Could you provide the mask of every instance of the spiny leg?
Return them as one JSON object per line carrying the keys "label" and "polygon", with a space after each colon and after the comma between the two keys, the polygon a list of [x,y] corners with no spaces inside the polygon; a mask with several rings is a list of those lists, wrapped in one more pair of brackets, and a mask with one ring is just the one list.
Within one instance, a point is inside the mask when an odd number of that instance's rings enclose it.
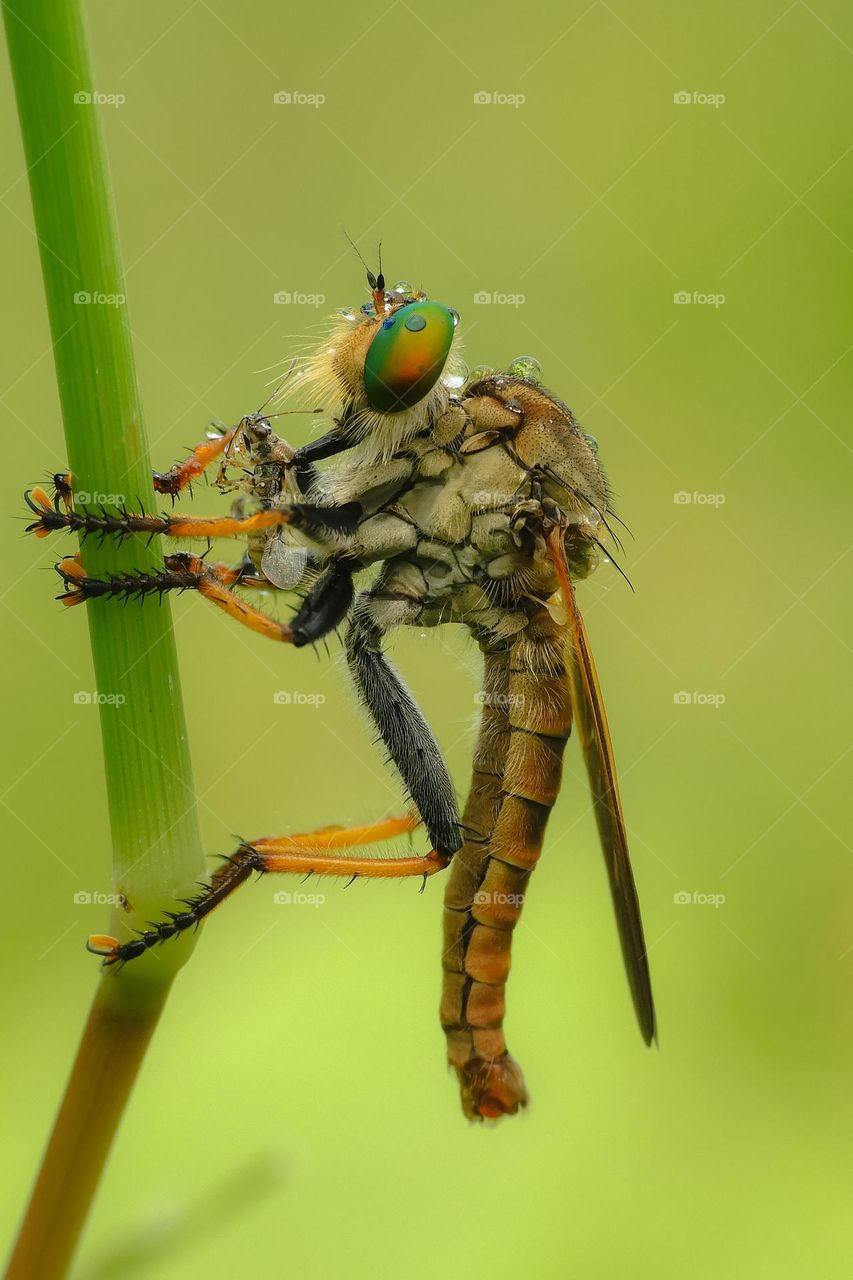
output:
{"label": "spiny leg", "polygon": [[299,647],[316,641],[335,628],[348,611],[352,598],[352,563],[344,558],[332,562],[312,586],[290,624],[280,622],[246,602],[231,589],[235,585],[274,590],[280,589],[262,577],[255,576],[245,562],[237,566],[208,562],[187,552],[165,556],[163,570],[133,572],[102,578],[88,577],[78,554],[64,558],[55,567],[66,589],[58,598],[65,606],[73,606],[95,598],[143,598],[149,595],[161,596],[167,592],[194,590],[243,625],[268,638]]}
{"label": "spiny leg", "polygon": [[355,532],[362,509],[355,502],[335,507],[322,507],[311,504],[293,504],[258,511],[248,516],[199,517],[176,514],[135,514],[125,509],[116,512],[85,510],[60,510],[58,501],[52,504],[43,489],[38,487],[25,493],[25,501],[37,518],[27,526],[27,531],[40,536],[62,529],[86,535],[94,534],[124,538],[136,534],[160,535],[168,538],[187,539],[208,539],[239,537],[287,525],[313,536],[345,538]]}
{"label": "spiny leg", "polygon": [[106,597],[126,599],[151,595],[161,596],[167,592],[194,590],[237,621],[260,634],[282,643],[296,643],[292,627],[273,618],[252,606],[235,594],[230,586],[240,582],[242,568],[207,563],[199,557],[188,553],[179,553],[164,557],[164,570],[113,575],[104,579],[88,577],[78,556],[68,557],[55,566],[65,586],[65,592],[58,597],[65,606],[73,606],[91,599]]}
{"label": "spiny leg", "polygon": [[[382,652],[381,643],[383,628],[379,621],[384,606],[383,595],[391,588],[387,576],[373,590],[359,597],[346,641],[347,661],[358,691],[424,823],[434,847],[449,857],[461,847],[460,824],[452,783],[439,747],[417,704]],[[410,599],[406,605],[395,601],[394,608],[416,607]]]}
{"label": "spiny leg", "polygon": [[236,427],[209,435],[206,439],[194,447],[185,459],[176,463],[165,472],[153,472],[152,478],[155,492],[175,497],[185,489],[204,472],[211,463],[222,458],[242,426],[242,422]]}
{"label": "spiny leg", "polygon": [[[164,472],[153,471],[152,476],[153,486],[156,493],[167,495],[173,498],[186,489],[204,472],[211,463],[223,456],[242,427],[242,422],[237,427],[212,433],[190,451],[187,457]],[[60,510],[60,504],[69,515],[73,508],[72,476],[70,472],[56,472],[52,477],[55,494],[52,504],[43,487],[37,486],[32,491],[32,496],[41,508]],[[51,529],[36,529],[38,536],[45,536]]]}
{"label": "spiny leg", "polygon": [[267,837],[251,842],[242,842],[195,898],[181,900],[184,910],[166,913],[164,921],[153,923],[126,944],[108,935],[92,935],[87,944],[89,950],[102,956],[106,967],[136,958],[151,948],[189,929],[198,927],[203,920],[253,874],[311,874],[355,878],[383,878],[428,877],[445,868],[449,857],[434,851],[421,855],[380,858],[336,852],[391,838],[409,832],[418,825],[417,819],[408,815],[361,826],[348,827],[330,826],[311,833],[280,837]]}

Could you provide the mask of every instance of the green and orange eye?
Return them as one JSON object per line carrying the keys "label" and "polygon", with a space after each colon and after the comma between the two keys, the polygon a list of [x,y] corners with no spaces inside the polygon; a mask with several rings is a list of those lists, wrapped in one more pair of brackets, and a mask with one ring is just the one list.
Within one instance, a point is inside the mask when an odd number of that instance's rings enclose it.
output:
{"label": "green and orange eye", "polygon": [[449,354],[457,318],[454,312],[437,302],[422,300],[405,304],[384,319],[367,352],[364,369],[364,384],[368,404],[374,410],[385,413],[399,412],[410,408],[426,396],[439,379]]}

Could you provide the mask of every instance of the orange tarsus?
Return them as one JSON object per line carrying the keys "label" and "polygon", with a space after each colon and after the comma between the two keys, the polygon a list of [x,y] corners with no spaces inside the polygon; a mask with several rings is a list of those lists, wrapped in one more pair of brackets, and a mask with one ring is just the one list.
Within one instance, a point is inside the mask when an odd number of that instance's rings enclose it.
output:
{"label": "orange tarsus", "polygon": [[264,870],[271,873],[321,874],[374,878],[402,878],[410,876],[430,876],[444,869],[450,858],[431,849],[426,856],[418,855],[387,859],[341,855],[308,847],[294,848],[291,837],[282,839],[270,838],[253,842],[252,846],[263,862]]}
{"label": "orange tarsus", "polygon": [[213,439],[209,439],[196,446],[184,460],[163,473],[155,473],[154,480],[155,489],[159,492],[169,494],[173,497],[184,489],[195,479],[200,476],[213,461],[224,453],[236,435],[237,428],[233,428]]}
{"label": "orange tarsus", "polygon": [[212,538],[237,536],[290,523],[292,519],[291,513],[285,509],[258,511],[246,518],[218,517],[208,518],[178,515],[170,517],[168,531],[172,537]]}
{"label": "orange tarsus", "polygon": [[43,487],[39,486],[35,486],[30,492],[30,496],[42,507],[46,510],[53,510],[53,505],[49,497]]}
{"label": "orange tarsus", "polygon": [[420,820],[409,814],[401,816],[383,819],[374,823],[350,827],[331,825],[308,834],[297,834],[279,839],[277,843],[283,846],[289,839],[295,848],[335,849],[370,843],[410,832],[420,825]]}
{"label": "orange tarsus", "polygon": [[73,584],[68,582],[68,579],[84,579],[86,574],[81,562],[81,558],[79,553],[65,557],[56,567],[58,571],[63,577],[66,587],[70,593],[58,598],[64,606],[69,607],[85,603],[86,597],[82,591],[73,589]]}
{"label": "orange tarsus", "polygon": [[120,944],[118,940],[110,935],[102,934],[92,934],[88,939],[86,943],[87,950],[94,954],[106,957],[114,954],[118,949]]}
{"label": "orange tarsus", "polygon": [[64,557],[60,563],[59,568],[60,572],[65,575],[77,578],[85,578],[86,575],[81,562],[80,553]]}
{"label": "orange tarsus", "polygon": [[233,593],[222,579],[198,557],[191,557],[187,566],[190,573],[199,574],[197,588],[201,595],[237,621],[263,636],[284,643],[293,643],[293,633],[286,623],[279,622],[248,604]]}
{"label": "orange tarsus", "polygon": [[[40,508],[49,512],[53,510],[53,506],[47,493],[41,486],[36,486],[31,490],[29,495]],[[51,530],[44,527],[37,527],[32,530],[36,537],[42,538],[50,535]]]}
{"label": "orange tarsus", "polygon": [[242,843],[236,853],[225,861],[198,898],[184,904],[190,909],[179,917],[171,914],[170,920],[137,935],[125,944],[106,934],[93,934],[86,944],[89,951],[103,957],[107,966],[130,959],[167,938],[199,923],[255,871],[377,876],[384,878],[416,875],[424,877],[443,869],[448,859],[432,851],[424,857],[372,859],[339,856],[329,850],[386,839],[410,831],[420,823],[412,815],[404,815],[354,827],[330,826],[311,833]]}

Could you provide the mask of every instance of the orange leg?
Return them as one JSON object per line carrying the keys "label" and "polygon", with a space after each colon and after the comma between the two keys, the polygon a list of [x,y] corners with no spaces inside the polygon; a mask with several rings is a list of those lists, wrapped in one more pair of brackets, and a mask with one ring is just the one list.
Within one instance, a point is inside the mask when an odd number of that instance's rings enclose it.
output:
{"label": "orange leg", "polygon": [[[203,473],[209,465],[225,453],[243,424],[210,436],[192,449],[188,456],[165,472],[153,472],[152,476],[155,492],[175,497]],[[42,486],[36,486],[30,493],[40,509],[60,511],[60,503],[69,516],[73,509],[72,477],[70,472],[58,472],[53,475],[55,495],[52,503]],[[47,527],[34,529],[37,536],[44,536],[53,530]]]}
{"label": "orange leg", "polygon": [[156,492],[174,497],[181,492],[200,476],[211,463],[222,456],[228,448],[240,427],[240,426],[209,437],[196,446],[183,461],[175,464],[166,472],[153,472],[154,488]]}
{"label": "orange leg", "polygon": [[124,538],[136,534],[160,535],[169,538],[206,540],[244,536],[289,525],[321,539],[328,537],[333,543],[355,532],[362,509],[354,503],[329,508],[301,502],[259,511],[245,517],[205,517],[176,514],[136,514],[124,509],[112,513],[103,508],[99,510],[73,509],[66,500],[64,510],[60,508],[60,494],[53,503],[42,487],[38,486],[24,494],[27,505],[37,518],[27,526],[27,531],[41,538],[56,530],[69,530],[86,536],[91,534]]}
{"label": "orange leg", "polygon": [[[70,607],[98,597],[128,598],[133,596],[162,595],[169,591],[194,590],[241,624],[266,637],[284,643],[293,643],[293,632],[287,624],[276,620],[250,605],[229,588],[241,580],[241,569],[219,564],[208,564],[199,557],[184,552],[165,557],[163,570],[115,575],[105,579],[88,577],[78,555],[64,558],[56,567],[65,587],[64,593],[58,597],[64,605]],[[258,585],[258,579],[250,579],[250,585]]]}
{"label": "orange leg", "polygon": [[87,944],[89,950],[102,956],[106,966],[131,960],[169,938],[195,927],[255,872],[376,878],[428,877],[445,868],[450,859],[431,850],[426,856],[406,856],[387,858],[341,854],[335,851],[385,840],[413,830],[418,824],[416,819],[407,815],[361,826],[350,827],[330,826],[311,833],[282,837],[267,837],[251,842],[243,842],[197,897],[181,901],[186,910],[166,913],[166,919],[141,932],[131,941],[124,943],[109,935],[92,935]]}

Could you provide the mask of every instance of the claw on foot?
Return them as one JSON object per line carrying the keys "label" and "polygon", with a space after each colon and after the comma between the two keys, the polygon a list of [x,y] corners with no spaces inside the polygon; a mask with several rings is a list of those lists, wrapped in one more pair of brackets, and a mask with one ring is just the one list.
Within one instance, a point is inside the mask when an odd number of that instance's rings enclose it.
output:
{"label": "claw on foot", "polygon": [[78,554],[65,557],[54,567],[65,585],[66,591],[59,599],[64,606],[73,606],[85,602],[86,597],[79,584],[80,580],[84,580],[86,576]]}
{"label": "claw on foot", "polygon": [[120,945],[118,939],[106,934],[92,934],[86,942],[86,949],[91,953],[103,957],[106,964],[114,963],[118,958]]}
{"label": "claw on foot", "polygon": [[27,532],[32,532],[38,537],[48,536],[53,529],[43,522],[45,514],[49,515],[53,513],[55,508],[44,488],[37,486],[30,491],[25,492],[25,501],[30,508],[39,518],[27,527]]}

